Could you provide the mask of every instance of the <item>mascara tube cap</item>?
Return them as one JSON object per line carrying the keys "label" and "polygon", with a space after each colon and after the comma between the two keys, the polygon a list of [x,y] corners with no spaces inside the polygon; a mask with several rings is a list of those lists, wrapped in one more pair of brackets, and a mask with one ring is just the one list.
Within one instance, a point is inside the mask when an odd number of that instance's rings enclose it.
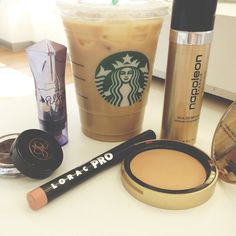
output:
{"label": "mascara tube cap", "polygon": [[175,0],[173,1],[172,12],[171,29],[178,30],[178,31],[199,32],[212,31],[214,27],[215,13],[217,5],[217,0]]}

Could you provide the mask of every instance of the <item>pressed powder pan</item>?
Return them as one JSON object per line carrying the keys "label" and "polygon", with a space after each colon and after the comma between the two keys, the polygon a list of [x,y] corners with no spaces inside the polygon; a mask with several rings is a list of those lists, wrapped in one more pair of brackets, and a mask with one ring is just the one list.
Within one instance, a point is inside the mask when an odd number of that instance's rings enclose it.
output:
{"label": "pressed powder pan", "polygon": [[184,209],[197,206],[207,201],[212,195],[214,191],[218,176],[223,180],[230,183],[236,183],[236,100],[227,110],[221,119],[216,129],[213,139],[211,157],[197,148],[187,144],[175,141],[165,140],[151,140],[135,145],[123,162],[121,170],[122,174],[122,182],[129,193],[141,201],[157,207],[168,209]]}
{"label": "pressed powder pan", "polygon": [[130,163],[130,169],[134,176],[139,179],[148,184],[157,188],[173,190],[178,190],[189,189],[194,188],[204,183],[207,176],[207,172],[201,162],[186,153],[170,149],[162,149],[157,146],[156,145],[157,149],[151,149],[140,153],[135,156]]}
{"label": "pressed powder pan", "polygon": [[128,157],[124,161],[122,167],[122,182],[129,193],[141,201],[157,207],[169,209],[181,209],[190,208],[201,204],[211,197],[213,193],[218,174],[217,168],[211,164],[211,159],[203,152],[190,145],[175,141],[161,140],[155,140],[151,141],[145,142],[138,144],[133,151],[129,153]]}

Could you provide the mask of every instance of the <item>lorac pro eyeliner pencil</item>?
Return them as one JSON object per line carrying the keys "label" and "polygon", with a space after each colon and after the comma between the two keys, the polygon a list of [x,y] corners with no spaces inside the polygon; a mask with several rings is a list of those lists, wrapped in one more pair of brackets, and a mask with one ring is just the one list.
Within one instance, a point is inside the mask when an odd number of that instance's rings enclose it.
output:
{"label": "lorac pro eyeliner pencil", "polygon": [[64,193],[70,189],[86,180],[91,177],[104,170],[121,162],[125,157],[125,151],[134,144],[139,142],[156,138],[155,134],[152,130],[148,130],[131,139],[96,157],[84,164],[78,167],[73,169],[62,175],[37,188],[33,190],[27,194],[27,199],[32,209],[36,210],[42,207],[47,204],[52,200]]}

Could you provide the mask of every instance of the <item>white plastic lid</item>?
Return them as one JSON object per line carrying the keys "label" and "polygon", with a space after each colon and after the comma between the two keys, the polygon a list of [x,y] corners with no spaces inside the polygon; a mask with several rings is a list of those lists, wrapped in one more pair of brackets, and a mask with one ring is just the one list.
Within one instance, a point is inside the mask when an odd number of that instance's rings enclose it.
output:
{"label": "white plastic lid", "polygon": [[169,11],[170,1],[166,0],[57,0],[57,5],[61,12],[62,16],[73,18],[79,18],[79,19],[83,18],[87,20],[116,19],[149,19],[158,18],[162,16],[167,15]]}

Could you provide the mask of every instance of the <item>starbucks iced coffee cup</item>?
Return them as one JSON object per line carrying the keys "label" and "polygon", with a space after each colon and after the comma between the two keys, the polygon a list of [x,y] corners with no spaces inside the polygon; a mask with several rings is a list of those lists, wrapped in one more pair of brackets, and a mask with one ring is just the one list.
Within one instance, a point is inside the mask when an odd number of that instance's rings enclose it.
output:
{"label": "starbucks iced coffee cup", "polygon": [[153,65],[158,39],[162,24],[163,16],[168,13],[168,4],[163,0],[115,0],[62,0],[57,2],[61,13],[67,37],[78,104],[80,112],[80,119],[83,133],[88,136],[95,139],[106,141],[120,141],[125,140],[135,135],[141,131],[144,114],[152,75]]}

